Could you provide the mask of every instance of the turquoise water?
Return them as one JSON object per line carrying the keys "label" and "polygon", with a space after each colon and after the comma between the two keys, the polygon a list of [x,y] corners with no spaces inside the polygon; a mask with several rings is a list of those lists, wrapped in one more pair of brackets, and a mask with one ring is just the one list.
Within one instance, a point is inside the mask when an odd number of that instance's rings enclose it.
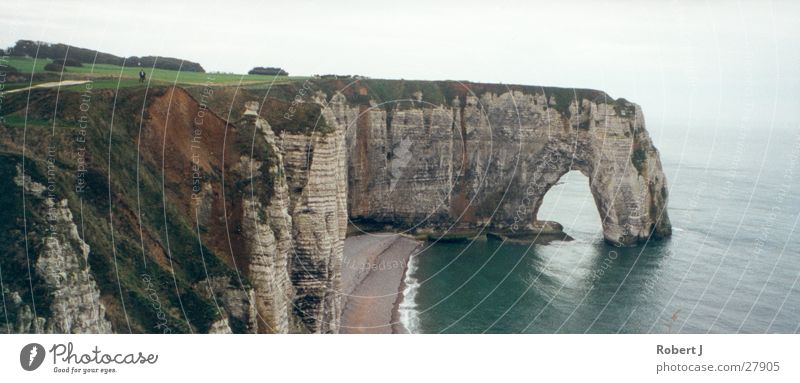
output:
{"label": "turquoise water", "polygon": [[603,244],[599,217],[588,189],[588,179],[577,172],[568,173],[547,195],[539,218],[560,221],[576,241],[531,246],[483,240],[465,244],[430,244],[422,253],[412,259],[407,280],[406,298],[401,307],[401,318],[409,331],[425,333],[736,333],[796,333],[800,324],[800,229],[796,230],[800,209],[800,133],[796,130],[760,130],[741,128],[699,136],[690,130],[664,137],[653,131],[653,140],[659,149],[670,189],[669,212],[674,231],[671,239],[633,248],[616,248]]}

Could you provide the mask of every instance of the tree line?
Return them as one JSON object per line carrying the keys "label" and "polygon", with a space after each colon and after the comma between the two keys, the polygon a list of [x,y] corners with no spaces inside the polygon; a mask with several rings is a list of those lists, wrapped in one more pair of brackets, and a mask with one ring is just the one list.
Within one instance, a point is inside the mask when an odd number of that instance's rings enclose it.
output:
{"label": "tree line", "polygon": [[192,72],[205,72],[202,66],[198,63],[171,57],[149,56],[138,57],[136,56],[124,57],[89,49],[59,43],[53,44],[28,40],[18,40],[15,45],[5,50],[4,54],[15,56],[25,56],[50,59],[65,62],[89,64],[107,64],[130,67],[135,66],[172,70],[178,70]]}

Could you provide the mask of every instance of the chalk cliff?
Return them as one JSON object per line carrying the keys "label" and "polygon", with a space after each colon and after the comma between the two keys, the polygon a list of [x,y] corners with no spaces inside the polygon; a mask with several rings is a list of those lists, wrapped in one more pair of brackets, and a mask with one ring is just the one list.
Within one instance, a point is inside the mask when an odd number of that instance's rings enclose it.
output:
{"label": "chalk cliff", "polygon": [[266,189],[270,192],[260,201],[245,197],[243,222],[247,246],[250,250],[250,277],[254,282],[258,297],[257,302],[264,307],[259,312],[276,332],[287,332],[289,328],[289,313],[299,319],[305,332],[334,332],[338,331],[341,300],[338,294],[344,241],[347,225],[344,131],[337,129],[329,133],[293,133],[286,131],[276,136],[267,121],[257,115],[258,102],[248,102],[246,115],[239,125],[254,125],[266,143],[265,151],[269,157],[263,169],[260,162],[246,159],[250,165],[244,166],[250,173],[263,171],[267,174],[261,178],[254,178],[245,191],[246,196],[251,189]]}
{"label": "chalk cliff", "polygon": [[[314,105],[298,106],[298,118],[274,127],[257,112],[262,106],[251,93],[239,98],[228,122],[211,108],[215,89],[203,88],[194,95],[181,88],[156,88],[85,94],[63,91],[57,107],[55,93],[46,90],[32,94],[30,103],[23,97],[11,97],[8,109],[20,114],[29,109],[32,123],[22,127],[0,120],[0,141],[5,152],[0,181],[7,191],[21,191],[22,170],[16,169],[27,151],[27,205],[19,192],[0,195],[4,207],[0,226],[12,234],[2,238],[2,251],[10,256],[0,258],[4,300],[9,302],[9,320],[0,319],[1,329],[16,332],[183,332],[338,333],[341,307],[340,276],[344,241],[347,225],[344,131],[333,128],[315,129],[299,116],[314,112],[317,119],[322,109]],[[51,212],[58,236],[43,237],[30,226],[45,227],[44,213]],[[36,194],[46,181],[59,198],[51,201]],[[289,107],[290,103],[278,101],[270,111]],[[117,117],[111,130],[110,118],[112,107]],[[51,131],[49,119],[60,127]],[[29,275],[27,261],[35,268]]]}
{"label": "chalk cliff", "polygon": [[409,97],[392,100],[371,99],[369,105],[349,103],[341,92],[329,97],[336,123],[346,126],[349,180],[349,214],[354,221],[416,232],[476,232],[481,229],[515,237],[532,237],[557,233],[562,229],[557,223],[539,221],[537,215],[545,194],[567,171],[576,170],[587,176],[602,224],[605,240],[616,245],[632,245],[649,239],[669,236],[671,230],[666,210],[667,188],[658,153],[648,136],[640,107],[623,99],[613,100],[602,92],[548,88],[521,87],[472,90],[469,84],[463,84],[461,92],[446,103],[427,102],[420,90]]}

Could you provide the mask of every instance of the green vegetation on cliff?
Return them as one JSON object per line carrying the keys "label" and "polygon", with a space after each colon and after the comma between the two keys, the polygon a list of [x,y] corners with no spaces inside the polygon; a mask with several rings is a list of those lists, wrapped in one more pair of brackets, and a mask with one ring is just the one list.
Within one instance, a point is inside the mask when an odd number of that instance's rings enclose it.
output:
{"label": "green vegetation on cliff", "polygon": [[[80,107],[85,101],[80,92],[62,91],[56,105],[53,90],[38,90],[31,93],[30,104],[26,104],[27,94],[9,95],[2,111],[5,122],[0,123],[0,150],[6,153],[1,157],[0,178],[3,190],[0,229],[13,235],[3,236],[0,251],[15,256],[2,258],[2,274],[7,288],[20,294],[26,305],[31,299],[25,252],[25,235],[21,230],[23,219],[20,187],[14,184],[17,163],[21,163],[22,129],[27,129],[25,145],[27,173],[38,183],[53,182],[57,200],[67,199],[79,232],[90,246],[89,265],[97,282],[115,332],[138,332],[160,332],[158,315],[164,315],[171,332],[207,331],[219,314],[214,302],[201,296],[195,286],[210,277],[240,278],[232,266],[225,261],[226,254],[220,254],[199,243],[194,215],[181,208],[180,196],[163,191],[181,187],[164,180],[160,165],[159,149],[137,145],[140,139],[141,116],[150,119],[147,108],[167,91],[163,88],[150,89],[146,100],[144,90],[124,89],[117,93],[107,90],[94,91],[85,112]],[[34,265],[41,238],[36,229],[46,221],[28,209],[28,258]],[[44,315],[47,311],[47,295],[32,271],[37,314]],[[52,180],[46,179],[42,171],[48,156],[48,148],[53,148],[55,168]],[[110,117],[114,108],[113,132]],[[28,204],[41,203],[28,198]],[[150,283],[142,282],[145,274]],[[26,111],[28,124],[23,124]],[[241,277],[246,286],[247,278]]]}
{"label": "green vegetation on cliff", "polygon": [[[47,81],[70,80],[93,80],[95,89],[106,88],[116,88],[120,81],[120,87],[167,85],[175,84],[185,86],[210,84],[214,86],[242,86],[271,85],[301,80],[305,77],[275,75],[216,73],[206,73],[181,70],[161,69],[144,66],[140,67],[135,63],[125,62],[125,66],[113,64],[97,64],[85,63],[79,67],[66,66],[62,75],[61,71],[47,72],[45,67],[54,61],[49,59],[13,56],[8,58],[7,64],[16,69],[19,73],[27,76],[34,75],[33,85]],[[148,81],[144,84],[139,83],[138,76],[141,69],[147,73]],[[6,84],[6,88],[21,87],[13,85],[29,85],[29,79],[20,84],[10,83]]]}

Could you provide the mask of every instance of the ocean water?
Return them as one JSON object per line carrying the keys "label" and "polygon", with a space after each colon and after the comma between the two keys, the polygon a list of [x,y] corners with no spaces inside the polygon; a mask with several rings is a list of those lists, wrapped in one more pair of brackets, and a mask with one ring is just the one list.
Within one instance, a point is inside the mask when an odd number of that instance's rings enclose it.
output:
{"label": "ocean water", "polygon": [[632,248],[616,248],[603,243],[599,216],[589,191],[588,178],[577,172],[570,172],[546,196],[539,218],[558,221],[575,240],[544,245],[523,245],[483,239],[466,244],[427,244],[424,251],[412,258],[407,274],[405,298],[400,307],[401,321],[413,333],[797,333],[800,329],[800,194],[800,131],[793,129],[742,127],[724,130],[679,130],[668,134],[650,133],[660,152],[670,191],[668,212],[674,229],[672,238]]}

